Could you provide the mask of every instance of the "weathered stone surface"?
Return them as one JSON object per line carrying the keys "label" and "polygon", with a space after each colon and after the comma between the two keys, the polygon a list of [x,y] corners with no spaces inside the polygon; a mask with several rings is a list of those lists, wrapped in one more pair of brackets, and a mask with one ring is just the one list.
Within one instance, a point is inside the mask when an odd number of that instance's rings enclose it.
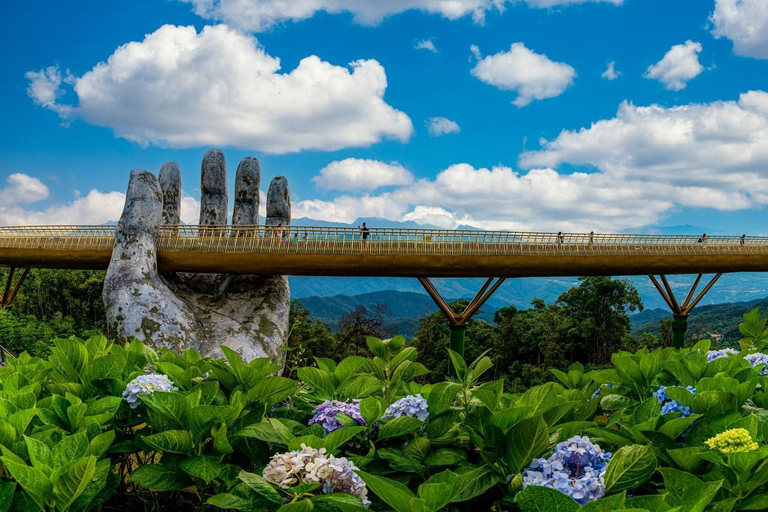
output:
{"label": "weathered stone surface", "polygon": [[178,225],[180,222],[181,200],[181,178],[179,165],[174,162],[167,162],[161,168],[158,177],[163,196],[162,209],[162,223],[165,225]]}
{"label": "weathered stone surface", "polygon": [[259,203],[260,169],[258,159],[251,157],[246,157],[239,164],[237,170],[235,184],[235,200],[232,223],[234,225],[255,225],[259,223],[258,215]]}
{"label": "weathered stone surface", "polygon": [[204,156],[201,166],[201,196],[200,225],[227,225],[228,201],[226,175],[226,165],[223,153],[217,149],[210,149]]}
{"label": "weathered stone surface", "polygon": [[[235,350],[246,360],[267,356],[278,362],[285,357],[281,348],[287,335],[290,294],[287,276],[262,277],[246,275],[200,274],[181,273],[165,276],[167,284],[158,277],[156,262],[156,236],[164,211],[164,189],[153,175],[145,171],[132,171],[124,211],[118,226],[115,247],[105,283],[103,295],[110,324],[120,339],[138,338],[156,347],[196,348],[204,355],[221,356],[220,345],[225,345]],[[223,155],[217,150],[211,150],[204,157],[201,175],[202,204],[207,205],[207,213],[201,212],[201,224],[219,224],[222,211],[226,222],[226,174]],[[257,160],[249,158],[240,163],[236,183],[235,208],[239,208],[234,220],[244,223],[258,223],[259,168]],[[269,223],[288,225],[290,221],[290,200],[287,180],[281,177],[273,180],[268,195]],[[181,181],[167,178],[171,185]],[[172,175],[169,171],[163,174],[164,179]]]}

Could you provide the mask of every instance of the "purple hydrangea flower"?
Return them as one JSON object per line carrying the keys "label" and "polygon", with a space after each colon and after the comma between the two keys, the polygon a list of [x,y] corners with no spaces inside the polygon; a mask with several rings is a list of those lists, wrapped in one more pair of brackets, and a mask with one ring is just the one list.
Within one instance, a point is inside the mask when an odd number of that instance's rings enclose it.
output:
{"label": "purple hydrangea flower", "polygon": [[422,421],[426,421],[429,416],[428,409],[428,405],[425,399],[419,394],[415,395],[409,395],[389,405],[381,419],[386,421],[403,416],[415,417]]}
{"label": "purple hydrangea flower", "polygon": [[138,397],[141,395],[148,395],[158,391],[166,392],[171,390],[178,391],[178,389],[170,379],[164,374],[156,374],[140,375],[128,383],[125,390],[122,395],[132,409],[137,408],[140,403]]}
{"label": "purple hydrangea flower", "polygon": [[[681,418],[689,416],[694,413],[691,407],[684,406],[677,401],[670,398],[666,393],[667,386],[660,386],[659,390],[658,390],[652,394],[657,398],[658,402],[662,405],[661,415],[674,412],[681,412],[680,416]],[[686,388],[694,397],[696,394],[696,390],[691,386],[687,386]]]}
{"label": "purple hydrangea flower", "polygon": [[768,354],[760,353],[759,352],[746,355],[745,358],[752,366],[760,369],[760,376],[768,375],[768,368],[766,368],[766,363],[768,363]]}
{"label": "purple hydrangea flower", "polygon": [[707,362],[711,362],[717,359],[727,357],[731,354],[738,354],[737,350],[730,348],[726,348],[719,350],[711,350],[707,352]]}
{"label": "purple hydrangea flower", "polygon": [[556,449],[548,459],[534,459],[530,465],[523,473],[523,488],[531,485],[547,487],[557,490],[571,497],[582,505],[588,502],[596,500],[604,495],[605,487],[603,478],[607,464],[611,457],[610,453],[603,452],[599,446],[591,443],[588,437],[576,436],[557,445]]}
{"label": "purple hydrangea flower", "polygon": [[343,425],[335,416],[342,413],[348,416],[360,425],[366,425],[365,421],[360,414],[359,405],[360,400],[354,400],[350,403],[342,402],[335,400],[330,401],[326,401],[315,408],[314,415],[308,422],[309,425],[318,424],[324,428],[325,434],[327,434],[343,427]]}

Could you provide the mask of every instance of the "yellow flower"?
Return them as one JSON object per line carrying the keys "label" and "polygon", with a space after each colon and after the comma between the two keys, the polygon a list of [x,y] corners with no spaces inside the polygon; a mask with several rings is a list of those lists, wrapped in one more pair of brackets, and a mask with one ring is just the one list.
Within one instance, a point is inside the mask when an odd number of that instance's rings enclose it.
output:
{"label": "yellow flower", "polygon": [[749,452],[757,450],[759,446],[751,437],[748,431],[743,428],[734,428],[721,433],[709,439],[705,442],[711,449],[716,449],[722,453],[727,454],[743,452]]}

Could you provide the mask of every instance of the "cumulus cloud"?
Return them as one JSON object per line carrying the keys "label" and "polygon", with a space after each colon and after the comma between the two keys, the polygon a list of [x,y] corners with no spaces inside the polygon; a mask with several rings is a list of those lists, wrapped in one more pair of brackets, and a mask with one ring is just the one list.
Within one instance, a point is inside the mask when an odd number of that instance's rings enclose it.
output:
{"label": "cumulus cloud", "polygon": [[[195,13],[203,18],[221,21],[245,31],[261,32],[286,21],[295,22],[309,18],[319,11],[324,11],[331,14],[346,13],[351,14],[355,23],[366,25],[376,25],[387,17],[410,10],[417,10],[431,14],[437,14],[452,20],[470,15],[476,23],[483,24],[487,13],[492,11],[503,12],[506,6],[518,0],[304,0],[300,1],[270,0],[180,0],[192,4]],[[591,2],[618,5],[622,4],[624,0],[523,0],[531,7],[546,8]]]}
{"label": "cumulus cloud", "polygon": [[661,81],[668,90],[678,91],[683,89],[687,86],[687,82],[700,74],[704,68],[699,62],[698,55],[702,50],[702,44],[688,40],[684,44],[674,45],[665,55],[662,60],[650,66],[647,71],[644,77]]}
{"label": "cumulus cloud", "polygon": [[427,50],[433,53],[437,53],[437,49],[431,39],[425,39],[417,42],[414,47],[416,49],[422,49]]}
{"label": "cumulus cloud", "polygon": [[768,60],[768,3],[763,0],[715,0],[715,9],[710,18],[714,26],[713,35],[719,38],[724,37],[732,40],[734,47],[734,53],[742,56]]}
{"label": "cumulus cloud", "polygon": [[435,137],[446,134],[459,133],[461,132],[460,126],[456,122],[444,117],[430,117],[425,123],[431,136]]}
{"label": "cumulus cloud", "polygon": [[475,45],[471,49],[480,62],[471,70],[472,74],[483,82],[503,90],[517,91],[518,96],[512,103],[520,108],[534,101],[558,96],[571,86],[576,75],[576,70],[567,64],[550,60],[547,56],[533,52],[522,43],[514,43],[508,52],[503,51],[483,58]]}
{"label": "cumulus cloud", "polygon": [[616,71],[615,66],[615,61],[611,61],[608,65],[607,69],[603,72],[601,76],[609,81],[613,81],[621,76],[621,72]]}
{"label": "cumulus cloud", "polygon": [[344,160],[332,162],[322,169],[319,175],[312,180],[321,187],[327,189],[347,191],[358,190],[373,190],[379,187],[397,185],[407,185],[413,182],[413,175],[398,163],[388,163],[372,160],[352,158],[348,158]]}
{"label": "cumulus cloud", "polygon": [[125,44],[83,76],[69,79],[79,100],[76,106],[60,104],[62,82],[59,70],[54,68],[28,73],[30,95],[37,104],[55,111],[65,119],[80,118],[89,123],[110,128],[119,136],[138,143],[174,147],[224,145],[275,153],[295,152],[306,149],[329,150],[370,145],[386,138],[407,141],[413,129],[410,117],[386,103],[383,98],[387,85],[385,69],[375,60],[358,60],[345,67],[333,65],[315,56],[305,57],[291,72],[280,72],[280,60],[267,54],[253,37],[241,34],[224,25],[208,26],[199,33],[192,27],[165,25],[141,41]]}
{"label": "cumulus cloud", "polygon": [[[422,179],[380,194],[344,195],[329,201],[308,200],[294,203],[296,215],[350,223],[360,216],[378,216],[396,220],[410,220],[447,227],[470,225],[487,229],[589,231],[612,232],[656,223],[672,210],[681,207],[710,208],[723,211],[743,210],[768,205],[768,92],[752,91],[741,95],[738,101],[723,101],[666,108],[658,106],[639,107],[626,102],[621,105],[615,118],[599,121],[579,131],[565,131],[553,141],[544,141],[542,150],[523,153],[519,163],[525,172],[503,165],[490,168],[478,168],[466,163],[452,165],[438,173],[433,179]],[[578,172],[558,170],[561,166],[587,170]]]}

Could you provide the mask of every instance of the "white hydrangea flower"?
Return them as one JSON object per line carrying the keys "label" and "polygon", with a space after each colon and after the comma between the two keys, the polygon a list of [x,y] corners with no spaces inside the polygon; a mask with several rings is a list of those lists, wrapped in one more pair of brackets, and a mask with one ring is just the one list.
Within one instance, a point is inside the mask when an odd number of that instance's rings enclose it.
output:
{"label": "white hydrangea flower", "polygon": [[130,406],[133,409],[137,408],[140,403],[138,396],[151,394],[157,391],[177,391],[179,390],[167,376],[162,374],[150,374],[138,376],[128,383],[122,396]]}

